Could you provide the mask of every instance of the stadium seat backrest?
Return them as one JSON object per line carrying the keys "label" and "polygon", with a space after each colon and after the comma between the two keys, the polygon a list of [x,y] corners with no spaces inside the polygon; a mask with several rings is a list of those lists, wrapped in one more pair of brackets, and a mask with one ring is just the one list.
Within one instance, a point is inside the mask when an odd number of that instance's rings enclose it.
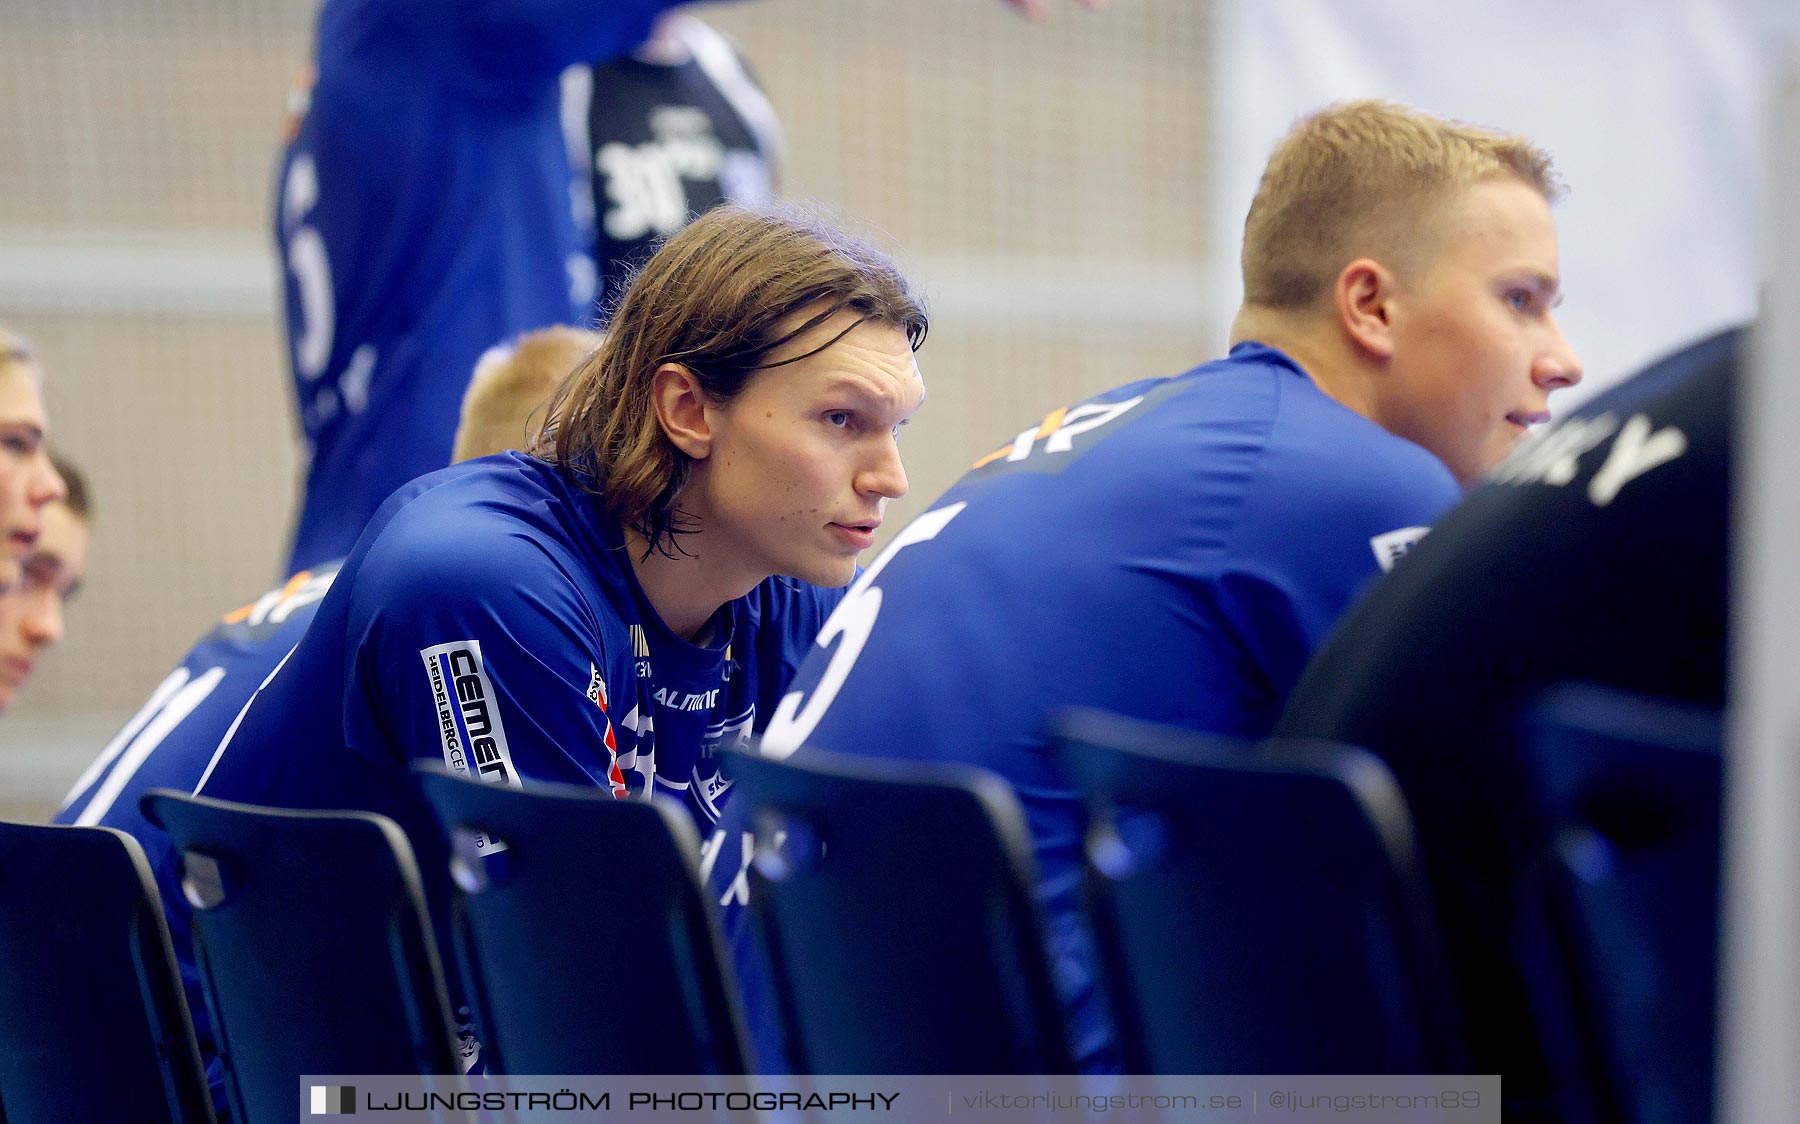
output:
{"label": "stadium seat backrest", "polygon": [[1390,772],[1372,755],[1352,747],[1319,743],[1250,745],[1089,711],[1061,715],[1052,734],[1062,760],[1090,802],[1088,902],[1129,1073],[1461,1073],[1467,1063],[1447,985],[1441,943],[1418,868],[1408,811]]}
{"label": "stadium seat backrest", "polygon": [[1543,1022],[1565,1019],[1581,1042],[1572,1055],[1589,1063],[1563,1074],[1563,1085],[1584,1090],[1591,1101],[1568,1114],[1640,1124],[1693,1124],[1712,1118],[1719,919],[1722,719],[1718,711],[1585,685],[1569,685],[1548,693],[1525,717],[1522,732],[1528,771],[1549,844],[1539,887],[1558,964],[1540,963],[1532,990]]}
{"label": "stadium seat backrest", "polygon": [[544,784],[522,791],[421,769],[417,779],[450,841],[456,893],[454,929],[464,973],[473,993],[486,1058],[497,1071],[532,1074],[711,1074],[744,1072],[741,1019],[722,965],[716,922],[704,907],[698,878],[699,844],[692,823],[660,802],[617,800],[602,791]]}
{"label": "stadium seat backrest", "polygon": [[809,1073],[1068,1073],[1071,1065],[1067,1037],[1051,984],[1031,890],[1034,883],[1023,812],[1005,782],[979,769],[940,763],[883,761],[804,750],[783,761],[732,750],[728,764],[735,801],[747,801],[762,844],[751,870],[749,904],[791,1063]]}
{"label": "stadium seat backrest", "polygon": [[445,988],[411,848],[393,821],[371,813],[275,810],[154,789],[142,799],[147,817],[168,831],[182,863],[182,886],[194,908],[194,944],[234,1119],[249,1124],[295,1118],[301,1074],[454,1074],[454,1035]]}
{"label": "stadium seat backrest", "polygon": [[212,1120],[205,1079],[155,883],[140,846],[129,836],[110,828],[0,824],[0,1121],[80,1120],[182,1124]]}

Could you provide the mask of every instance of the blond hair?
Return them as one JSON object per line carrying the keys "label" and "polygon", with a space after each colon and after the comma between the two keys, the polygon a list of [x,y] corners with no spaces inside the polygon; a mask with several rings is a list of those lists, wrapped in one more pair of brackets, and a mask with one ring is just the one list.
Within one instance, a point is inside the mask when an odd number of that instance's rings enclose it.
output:
{"label": "blond hair", "polygon": [[871,321],[901,329],[915,350],[923,342],[929,324],[922,304],[887,254],[796,208],[758,210],[727,204],[709,210],[666,242],[632,280],[607,328],[605,342],[559,389],[533,452],[563,467],[600,495],[616,522],[642,536],[650,548],[670,553],[677,535],[693,530],[675,506],[693,463],[665,434],[655,413],[652,392],[654,373],[665,364],[679,364],[692,372],[708,399],[717,405],[732,401],[758,370],[794,362],[824,350],[848,333],[848,327],[812,351],[771,363],[770,355],[843,311],[853,315],[853,325]]}
{"label": "blond hair", "polygon": [[1245,220],[1242,267],[1246,304],[1290,310],[1311,305],[1330,289],[1342,267],[1361,256],[1384,260],[1398,268],[1411,264],[1435,245],[1437,209],[1457,190],[1484,181],[1511,178],[1530,186],[1552,203],[1563,194],[1549,155],[1525,138],[1442,118],[1379,99],[1337,103],[1299,121],[1275,148]]}
{"label": "blond hair", "polygon": [[462,402],[460,422],[453,442],[452,463],[513,449],[529,447],[536,434],[533,421],[565,378],[601,344],[602,336],[596,332],[558,325],[528,333],[509,346],[491,348],[478,362]]}

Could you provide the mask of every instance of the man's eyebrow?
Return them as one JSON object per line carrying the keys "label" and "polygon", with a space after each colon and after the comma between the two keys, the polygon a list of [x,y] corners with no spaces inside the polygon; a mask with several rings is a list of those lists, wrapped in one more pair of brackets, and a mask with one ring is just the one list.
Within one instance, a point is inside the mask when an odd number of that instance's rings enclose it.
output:
{"label": "man's eyebrow", "polygon": [[873,379],[852,375],[840,375],[835,377],[824,386],[823,393],[827,395],[840,394],[854,396],[868,402],[886,403],[900,400],[901,395],[898,390],[890,389]]}
{"label": "man's eyebrow", "polygon": [[1520,270],[1512,276],[1523,279],[1551,308],[1559,307],[1564,298],[1559,277],[1539,269],[1529,267]]}
{"label": "man's eyebrow", "polygon": [[836,374],[825,384],[825,392],[849,392],[862,394],[866,396],[871,393],[871,383],[866,377],[850,374]]}

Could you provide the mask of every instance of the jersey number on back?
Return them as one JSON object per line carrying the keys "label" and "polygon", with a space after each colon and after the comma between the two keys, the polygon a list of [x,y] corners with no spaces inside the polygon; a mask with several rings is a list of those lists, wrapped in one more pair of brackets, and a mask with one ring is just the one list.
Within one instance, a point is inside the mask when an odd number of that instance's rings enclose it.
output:
{"label": "jersey number on back", "polygon": [[789,693],[781,701],[763,735],[761,745],[764,755],[786,758],[806,742],[842,688],[875,626],[884,594],[874,583],[888,564],[902,549],[934,539],[968,505],[958,503],[923,514],[905,528],[855,583],[824,624],[816,643],[823,649],[836,637],[843,637],[809,699],[800,690]]}

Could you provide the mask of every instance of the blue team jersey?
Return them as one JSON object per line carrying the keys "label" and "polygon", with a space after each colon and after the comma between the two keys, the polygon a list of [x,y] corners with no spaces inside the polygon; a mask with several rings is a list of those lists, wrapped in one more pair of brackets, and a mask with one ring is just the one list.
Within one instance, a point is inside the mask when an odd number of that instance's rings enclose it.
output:
{"label": "blue team jersey", "polygon": [[600,500],[554,466],[515,452],[448,468],[415,481],[387,502],[350,555],[295,652],[249,707],[200,787],[204,795],[294,808],[363,808],[394,816],[422,846],[436,836],[408,781],[411,762],[425,759],[494,784],[550,781],[602,787],[620,796],[655,792],[684,801],[704,835],[717,818],[727,782],[719,775],[714,751],[759,732],[822,622],[844,593],[776,576],[718,610],[705,647],[669,632],[636,584],[619,529]]}
{"label": "blue team jersey", "polygon": [[191,939],[191,916],[166,832],[148,822],[139,808],[140,796],[153,787],[193,792],[221,741],[260,686],[264,684],[303,635],[339,568],[338,560],[302,573],[225,616],[162,682],[77,781],[54,819],[54,823],[117,828],[137,838],[156,874],[195,1029],[206,1060],[216,1109],[224,1110],[223,1072],[214,1058],[210,1021],[200,988]]}
{"label": "blue team jersey", "polygon": [[[1265,735],[1312,652],[1347,605],[1461,495],[1447,468],[1429,453],[1330,399],[1285,354],[1247,342],[1223,359],[1172,378],[1131,384],[1054,413],[984,459],[888,545],[829,619],[764,735],[764,752],[787,753],[803,745],[855,754],[973,762],[1010,780],[1029,814],[1054,972],[1071,1020],[1077,1057],[1087,1069],[1110,1065],[1110,1028],[1093,991],[1093,957],[1075,907],[1083,856],[1081,804],[1044,741],[1045,718],[1058,707],[1083,706],[1249,739]],[[738,835],[731,816],[721,839]]]}
{"label": "blue team jersey", "polygon": [[491,346],[536,327],[591,321],[592,270],[571,203],[574,180],[562,129],[559,75],[571,64],[621,56],[643,40],[655,16],[673,0],[454,0],[326,0],[319,17],[314,82],[281,165],[274,204],[275,232],[285,274],[285,312],[298,413],[311,453],[290,571],[346,554],[373,510],[399,485],[448,462],[463,391],[477,359]]}
{"label": "blue team jersey", "polygon": [[138,808],[138,798],[150,788],[161,787],[193,792],[217,747],[247,703],[303,635],[341,564],[336,561],[302,572],[248,604],[228,614],[190,650],[75,783],[55,817],[54,823],[115,827],[139,839],[154,866],[166,848],[166,834],[150,824]]}

